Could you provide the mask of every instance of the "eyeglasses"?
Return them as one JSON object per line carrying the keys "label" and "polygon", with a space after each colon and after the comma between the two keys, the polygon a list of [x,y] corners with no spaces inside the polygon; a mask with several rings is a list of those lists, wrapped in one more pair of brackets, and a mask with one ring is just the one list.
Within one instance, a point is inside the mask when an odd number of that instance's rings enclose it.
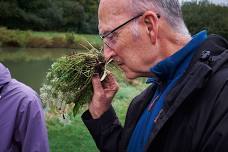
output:
{"label": "eyeglasses", "polygon": [[103,41],[104,44],[110,48],[112,48],[111,46],[113,45],[110,45],[114,43],[112,43],[113,41],[114,33],[119,29],[127,24],[143,15],[143,13],[140,14],[128,20],[122,24],[115,28],[111,31],[107,33],[106,32],[103,36],[101,33],[100,37]]}
{"label": "eyeglasses", "polygon": [[[100,38],[102,39],[104,44],[110,48],[112,48],[113,41],[114,41],[113,39],[115,34],[114,34],[117,30],[126,25],[132,21],[142,16],[144,13],[142,13],[138,15],[133,17],[134,18],[132,18],[128,20],[122,24],[115,28],[111,31],[102,35],[103,34],[100,34]],[[160,15],[158,14],[156,14],[159,19],[160,17]]]}

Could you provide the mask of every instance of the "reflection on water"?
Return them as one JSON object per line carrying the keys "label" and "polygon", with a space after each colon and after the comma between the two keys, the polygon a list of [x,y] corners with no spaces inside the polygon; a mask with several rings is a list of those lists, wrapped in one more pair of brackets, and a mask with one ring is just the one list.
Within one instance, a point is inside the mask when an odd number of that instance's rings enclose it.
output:
{"label": "reflection on water", "polygon": [[50,66],[53,62],[53,59],[62,56],[71,52],[72,52],[72,50],[66,49],[29,49],[25,48],[21,49],[9,48],[3,48],[5,49],[0,48],[0,62],[4,64],[7,68],[8,67],[11,73],[12,77],[30,86],[39,93],[39,88],[40,88],[45,79],[46,73],[50,67]]}
{"label": "reflection on water", "polygon": [[34,48],[0,48],[0,61],[8,60],[27,61],[34,60],[38,60],[51,59],[59,57],[65,54],[71,54],[69,53],[73,51],[77,51],[79,50],[67,49],[52,49]]}

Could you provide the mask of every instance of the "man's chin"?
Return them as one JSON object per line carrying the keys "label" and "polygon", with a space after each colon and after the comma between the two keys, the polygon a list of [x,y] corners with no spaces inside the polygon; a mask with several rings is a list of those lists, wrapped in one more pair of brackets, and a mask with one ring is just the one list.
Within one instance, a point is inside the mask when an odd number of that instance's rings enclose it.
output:
{"label": "man's chin", "polygon": [[124,72],[126,78],[132,80],[138,78],[138,75],[136,73],[128,72]]}
{"label": "man's chin", "polygon": [[120,66],[121,70],[123,71],[126,78],[131,80],[135,79],[139,77],[139,74],[136,73],[130,70],[128,70],[130,69],[125,66]]}

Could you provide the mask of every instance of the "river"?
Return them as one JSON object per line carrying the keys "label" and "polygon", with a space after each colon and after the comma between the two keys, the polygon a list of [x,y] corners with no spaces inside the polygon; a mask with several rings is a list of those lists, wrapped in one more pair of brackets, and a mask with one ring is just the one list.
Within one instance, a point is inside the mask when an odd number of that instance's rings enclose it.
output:
{"label": "river", "polygon": [[45,81],[45,77],[48,70],[55,59],[59,57],[70,53],[75,50],[65,49],[44,49],[18,48],[0,48],[0,62],[2,63],[10,70],[12,77],[28,85],[38,92],[39,92],[39,89],[44,81]]}

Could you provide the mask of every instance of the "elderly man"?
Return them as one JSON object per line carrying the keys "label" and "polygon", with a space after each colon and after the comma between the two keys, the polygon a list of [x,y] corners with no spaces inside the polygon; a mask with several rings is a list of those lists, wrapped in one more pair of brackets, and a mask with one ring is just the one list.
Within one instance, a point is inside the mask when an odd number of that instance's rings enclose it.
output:
{"label": "elderly man", "polygon": [[0,152],[47,152],[49,151],[47,131],[46,128],[42,109],[40,100],[37,94],[29,87],[21,83],[14,79],[12,79],[9,71],[4,65],[0,63]]}
{"label": "elderly man", "polygon": [[99,76],[95,75],[92,80],[93,84],[94,94],[88,110],[81,116],[93,137],[100,151],[117,152],[117,151],[140,152],[146,151],[165,152],[213,152],[225,152],[228,148],[228,56],[228,43],[224,38],[215,35],[207,36],[207,31],[202,31],[192,37],[188,31],[183,20],[180,6],[178,0],[101,0],[98,13],[99,19],[99,31],[104,43],[104,54],[107,60],[112,58],[118,64],[125,74],[127,78],[132,79],[139,77],[148,77],[148,81],[151,85],[139,95],[133,99],[128,109],[124,126],[122,127],[111,105],[112,99],[118,89],[118,85],[111,73],[104,82],[100,82]]}

